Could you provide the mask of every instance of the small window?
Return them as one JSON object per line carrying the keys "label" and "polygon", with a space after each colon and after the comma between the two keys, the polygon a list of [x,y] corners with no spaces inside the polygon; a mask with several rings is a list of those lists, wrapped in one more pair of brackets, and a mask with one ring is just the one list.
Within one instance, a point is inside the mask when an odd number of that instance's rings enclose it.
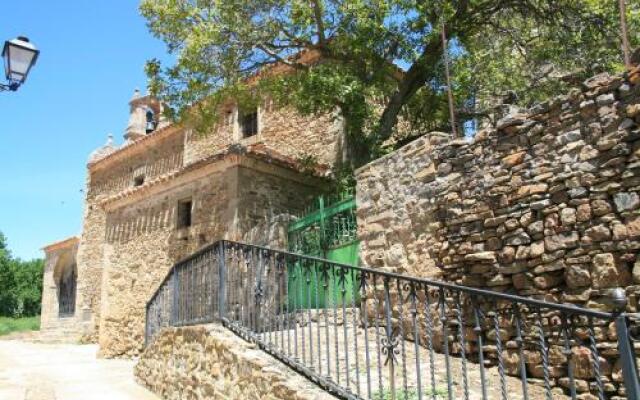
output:
{"label": "small window", "polygon": [[183,228],[190,227],[192,222],[192,202],[189,198],[189,200],[183,200],[178,203],[177,212],[177,228],[179,229]]}
{"label": "small window", "polygon": [[144,184],[145,180],[145,179],[144,175],[139,175],[134,178],[134,186],[140,186]]}
{"label": "small window", "polygon": [[252,109],[244,112],[240,115],[240,126],[243,139],[244,138],[255,136],[258,132],[258,116],[257,107]]}

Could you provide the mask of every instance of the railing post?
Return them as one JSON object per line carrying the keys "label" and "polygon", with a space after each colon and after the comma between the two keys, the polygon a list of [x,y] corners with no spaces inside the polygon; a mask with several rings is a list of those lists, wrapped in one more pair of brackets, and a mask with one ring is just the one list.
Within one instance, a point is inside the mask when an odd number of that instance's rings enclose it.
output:
{"label": "railing post", "polygon": [[224,241],[220,241],[218,249],[218,269],[219,267],[218,276],[219,280],[218,285],[218,307],[219,319],[223,321],[226,316],[226,298],[227,300],[226,291],[226,261],[225,254]]}
{"label": "railing post", "polygon": [[627,322],[627,318],[625,314],[617,315],[615,322],[618,339],[618,350],[619,350],[626,395],[628,399],[640,399],[640,385],[634,347],[629,332],[629,327]]}

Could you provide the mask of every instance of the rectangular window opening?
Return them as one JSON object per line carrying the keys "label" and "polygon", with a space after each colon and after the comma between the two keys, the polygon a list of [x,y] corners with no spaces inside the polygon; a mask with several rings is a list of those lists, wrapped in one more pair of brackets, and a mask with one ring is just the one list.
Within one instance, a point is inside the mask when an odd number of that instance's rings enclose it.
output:
{"label": "rectangular window opening", "polygon": [[258,131],[258,114],[257,107],[249,110],[242,112],[239,119],[242,137],[245,138],[257,135]]}
{"label": "rectangular window opening", "polygon": [[190,227],[192,223],[192,203],[191,199],[187,200],[183,200],[178,203],[177,212],[177,228],[180,229]]}

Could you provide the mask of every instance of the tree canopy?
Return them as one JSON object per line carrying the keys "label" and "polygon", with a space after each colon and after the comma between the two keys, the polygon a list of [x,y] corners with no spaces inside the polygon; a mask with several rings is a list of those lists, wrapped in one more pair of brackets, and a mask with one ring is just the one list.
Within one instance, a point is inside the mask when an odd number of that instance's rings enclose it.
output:
{"label": "tree canopy", "polygon": [[25,261],[13,257],[8,249],[5,236],[0,231],[0,315],[16,317],[39,315],[41,304],[43,261],[40,259]]}
{"label": "tree canopy", "polygon": [[[194,106],[203,122],[215,117],[216,104],[231,95],[245,100],[265,92],[284,105],[291,105],[304,113],[320,113],[339,109],[346,122],[348,138],[357,164],[376,156],[396,130],[399,119],[408,123],[412,132],[451,128],[448,116],[443,63],[443,29],[449,37],[455,108],[463,121],[484,115],[486,107],[509,90],[522,106],[563,91],[571,84],[596,72],[620,70],[622,65],[617,2],[596,0],[342,0],[142,0],[140,9],[152,33],[164,41],[175,58],[175,64],[166,66],[154,59],[146,63],[150,91],[168,102],[178,119],[193,114]],[[288,65],[292,73],[271,76],[250,87],[247,79],[274,64]],[[632,45],[639,45],[639,5],[627,7]],[[319,53],[322,61],[311,66],[292,55],[310,49]]]}

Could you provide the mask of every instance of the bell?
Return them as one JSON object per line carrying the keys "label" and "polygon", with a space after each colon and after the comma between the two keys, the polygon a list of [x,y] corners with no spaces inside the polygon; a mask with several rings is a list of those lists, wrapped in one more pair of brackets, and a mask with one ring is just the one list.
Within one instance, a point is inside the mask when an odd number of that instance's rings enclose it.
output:
{"label": "bell", "polygon": [[155,129],[155,122],[153,121],[148,121],[146,124],[146,133],[149,133],[154,131]]}
{"label": "bell", "polygon": [[154,113],[151,109],[147,109],[145,116],[146,116],[146,132],[147,134],[155,130],[156,126],[156,124],[154,118]]}

